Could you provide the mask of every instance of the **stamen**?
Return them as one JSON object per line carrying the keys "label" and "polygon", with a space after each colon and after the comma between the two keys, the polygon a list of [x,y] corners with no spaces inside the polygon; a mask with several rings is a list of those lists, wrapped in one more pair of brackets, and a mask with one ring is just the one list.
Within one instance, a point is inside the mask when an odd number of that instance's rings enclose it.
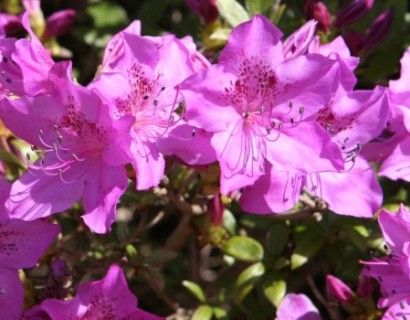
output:
{"label": "stamen", "polygon": [[43,138],[43,130],[41,129],[39,130],[39,134],[38,136],[41,143],[46,147],[52,149],[53,147],[45,142]]}
{"label": "stamen", "polygon": [[85,161],[85,159],[81,159],[74,153],[72,153],[72,156],[75,160],[79,162],[84,161]]}

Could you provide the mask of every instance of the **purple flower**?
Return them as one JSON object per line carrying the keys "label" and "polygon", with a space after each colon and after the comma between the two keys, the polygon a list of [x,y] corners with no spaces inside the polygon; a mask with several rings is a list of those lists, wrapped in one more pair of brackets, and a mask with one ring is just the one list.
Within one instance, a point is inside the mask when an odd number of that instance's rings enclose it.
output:
{"label": "purple flower", "polygon": [[116,265],[112,265],[108,271],[104,279],[78,285],[76,297],[68,301],[62,301],[54,299],[49,299],[42,302],[41,307],[48,315],[53,320],[75,320],[98,319],[138,320],[157,320],[164,319],[137,308],[137,299],[128,288],[122,269]]}
{"label": "purple flower", "polygon": [[71,68],[66,64],[60,63],[50,70],[49,81],[54,85],[51,94],[34,97],[24,96],[18,99],[4,99],[0,112],[5,123],[15,134],[33,145],[32,150],[39,154],[39,159],[33,164],[28,164],[29,170],[13,184],[9,201],[12,217],[32,220],[66,210],[82,197],[86,214],[83,216],[84,222],[95,232],[106,233],[115,219],[115,208],[117,201],[129,183],[123,166],[130,161],[125,150],[129,149],[129,140],[128,133],[133,121],[133,117],[125,117],[118,121],[113,121],[109,114],[108,106],[93,91],[75,84],[70,80]]}
{"label": "purple flower", "polygon": [[337,14],[335,24],[336,28],[341,28],[353,23],[357,21],[370,11],[374,4],[374,0],[355,0],[349,4],[341,9]]}
{"label": "purple flower", "polygon": [[[182,99],[181,95],[176,87],[186,78],[194,73],[198,68],[198,55],[193,52],[191,42],[186,39],[182,41],[171,35],[160,37],[143,37],[127,29],[117,35],[113,49],[116,53],[104,63],[109,65],[90,86],[110,102],[113,117],[119,119],[130,114],[135,117],[130,134],[132,138],[130,149],[133,165],[136,170],[138,190],[146,189],[158,185],[164,174],[165,161],[157,145],[159,139],[169,137],[169,142],[175,145],[183,143],[189,144],[184,137],[178,141],[172,138],[184,132],[175,131],[170,132],[175,124],[182,120],[176,112]],[[184,127],[189,131],[189,140],[193,140],[192,132],[196,129]],[[194,149],[186,158],[197,157],[197,153]],[[201,137],[209,141],[205,134]],[[195,160],[189,161],[190,162],[198,164]],[[140,31],[136,27],[134,31]],[[180,130],[185,131],[181,126]]]}
{"label": "purple flower", "polygon": [[30,36],[30,40],[26,39],[14,40],[16,39],[0,39],[0,56],[1,54],[0,67],[1,71],[0,78],[0,94],[5,95],[11,94],[19,96],[26,95],[33,96],[50,90],[50,83],[48,80],[48,73],[54,63],[48,50],[44,48],[39,40],[32,31],[30,26],[28,13],[25,13],[22,18],[22,22],[24,27],[28,32]]}
{"label": "purple flower", "polygon": [[408,164],[410,160],[410,154],[409,150],[410,142],[410,89],[409,85],[410,77],[410,50],[406,50],[401,60],[401,75],[399,79],[390,81],[389,86],[389,96],[391,105],[388,122],[388,126],[381,135],[368,146],[364,150],[366,157],[371,160],[382,163],[379,174],[395,180],[402,179],[410,182],[410,167]]}
{"label": "purple flower", "polygon": [[334,76],[332,67],[336,61],[314,54],[299,56],[293,59],[285,60],[280,39],[282,33],[265,18],[261,16],[255,16],[253,20],[240,25],[233,30],[227,45],[221,53],[219,63],[186,80],[180,87],[185,99],[187,109],[185,116],[189,124],[214,133],[211,142],[216,151],[221,168],[221,192],[225,194],[253,183],[266,172],[266,163],[271,163],[276,170],[308,172],[320,167],[324,170],[340,168],[340,154],[321,127],[313,122],[303,120],[326,105],[332,91],[336,86],[337,77]]}
{"label": "purple flower", "polygon": [[317,309],[306,295],[302,294],[296,294],[290,293],[285,296],[282,301],[278,308],[276,316],[278,320],[320,320],[322,319]]}
{"label": "purple flower", "polygon": [[409,277],[410,267],[409,263],[410,249],[409,234],[410,236],[410,213],[402,204],[397,214],[394,214],[385,210],[380,213],[378,221],[382,230],[384,239],[391,252],[388,256],[382,257],[361,263],[365,266],[362,272],[363,275],[372,277],[379,281],[382,296],[377,303],[380,308],[389,307],[401,301],[410,297],[410,282]]}

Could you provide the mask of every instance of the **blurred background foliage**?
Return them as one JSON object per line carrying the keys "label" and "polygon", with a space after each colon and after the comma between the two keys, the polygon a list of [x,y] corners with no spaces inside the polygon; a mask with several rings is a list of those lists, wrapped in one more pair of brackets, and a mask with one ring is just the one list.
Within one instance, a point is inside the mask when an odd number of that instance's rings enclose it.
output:
{"label": "blurred background foliage", "polygon": [[[131,289],[138,296],[140,308],[173,319],[273,319],[278,305],[287,292],[307,293],[326,319],[378,319],[381,313],[376,308],[378,290],[374,290],[366,297],[355,296],[355,301],[349,304],[333,301],[326,295],[325,278],[327,274],[337,275],[355,291],[359,284],[360,260],[368,260],[373,255],[386,254],[376,220],[367,220],[337,215],[329,211],[320,200],[306,194],[290,216],[262,216],[243,214],[234,195],[230,198],[218,196],[218,169],[216,165],[195,169],[186,167],[173,158],[168,158],[166,176],[161,185],[149,191],[135,193],[132,183],[119,204],[118,221],[108,235],[97,235],[89,232],[80,219],[82,209],[79,204],[66,212],[52,217],[62,225],[63,233],[36,267],[22,273],[28,292],[25,306],[29,307],[47,297],[64,298],[71,296],[77,283],[102,278],[111,263],[118,263],[124,267]],[[287,36],[306,21],[304,0],[284,1],[250,0],[239,2],[233,0],[227,1],[228,7],[219,7],[221,18],[207,24],[191,11],[183,0],[125,0],[119,1],[43,0],[41,4],[45,17],[61,9],[74,9],[77,13],[73,28],[59,38],[56,59],[72,58],[74,66],[74,74],[79,83],[86,84],[93,78],[100,63],[104,47],[110,37],[136,19],[141,20],[143,34],[153,36],[171,32],[180,37],[193,36],[201,52],[214,62],[231,28],[245,18],[261,12],[272,19]],[[391,28],[383,36],[382,42],[367,53],[360,52],[361,62],[357,70],[358,82],[357,88],[373,88],[376,84],[387,85],[388,80],[399,76],[399,61],[403,51],[410,43],[410,22],[409,3],[403,0],[379,0],[367,15],[347,28],[364,34],[379,13],[394,7],[394,18]],[[400,202],[410,205],[409,183],[382,179],[386,208],[395,211]],[[23,167],[17,158],[2,152],[1,157],[7,164],[8,179],[17,179]],[[1,0],[2,10],[17,15],[22,9],[18,0]],[[325,1],[331,15],[335,14],[349,0]],[[326,42],[345,32],[331,27],[329,32],[321,34],[322,41]],[[21,148],[21,143],[3,130],[1,136],[7,138],[13,148]],[[130,179],[134,174],[130,168]]]}

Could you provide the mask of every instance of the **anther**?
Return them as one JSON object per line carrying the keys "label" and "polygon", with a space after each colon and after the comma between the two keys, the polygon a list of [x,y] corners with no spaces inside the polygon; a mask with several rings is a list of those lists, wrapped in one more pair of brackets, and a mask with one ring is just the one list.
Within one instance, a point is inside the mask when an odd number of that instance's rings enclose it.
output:
{"label": "anther", "polygon": [[195,137],[196,136],[196,132],[194,128],[192,131],[192,137]]}
{"label": "anther", "polygon": [[244,112],[243,111],[242,116],[244,119],[248,119],[249,117],[249,113],[248,112]]}

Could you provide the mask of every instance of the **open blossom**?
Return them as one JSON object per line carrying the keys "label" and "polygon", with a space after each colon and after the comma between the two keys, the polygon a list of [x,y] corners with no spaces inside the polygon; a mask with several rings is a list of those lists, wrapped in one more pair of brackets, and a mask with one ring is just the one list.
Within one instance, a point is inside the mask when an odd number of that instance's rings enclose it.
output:
{"label": "open blossom", "polygon": [[410,50],[407,48],[401,60],[401,75],[399,79],[390,81],[388,90],[391,105],[387,125],[384,131],[368,145],[365,145],[363,152],[367,159],[381,163],[381,167],[379,171],[379,175],[385,176],[393,180],[402,179],[410,182],[410,168],[409,164],[410,158],[409,148],[410,144],[410,89],[409,85],[410,73]]}
{"label": "open blossom", "polygon": [[383,235],[385,241],[389,248],[391,253],[387,256],[367,261],[362,263],[365,267],[362,272],[365,276],[369,276],[375,278],[379,282],[382,295],[378,302],[378,306],[381,308],[389,307],[400,302],[407,304],[405,300],[410,297],[410,282],[409,277],[410,267],[409,263],[410,249],[410,213],[402,204],[397,214],[392,213],[385,210],[381,212],[378,219]]}
{"label": "open blossom", "polygon": [[51,320],[71,320],[106,319],[129,320],[159,320],[163,318],[154,315],[137,308],[137,299],[128,288],[122,269],[116,265],[112,265],[109,269],[104,279],[97,281],[79,284],[77,288],[77,293],[75,297],[68,301],[62,301],[54,299],[49,299],[42,302],[41,309],[48,315]]}
{"label": "open blossom", "polygon": [[28,171],[13,184],[9,201],[12,218],[21,218],[25,220],[32,220],[68,209],[81,198],[85,209],[84,221],[94,232],[103,233],[107,232],[115,218],[116,203],[128,184],[124,166],[129,160],[125,151],[129,148],[128,132],[133,121],[133,117],[126,117],[114,122],[109,114],[107,105],[93,91],[75,84],[70,80],[71,68],[67,63],[58,63],[50,70],[49,79],[54,89],[50,95],[3,99],[0,114],[7,127],[19,137],[33,145],[32,150],[39,155],[35,163],[28,163]]}
{"label": "open blossom", "polygon": [[[182,120],[176,112],[183,98],[176,87],[186,78],[192,74],[199,68],[208,67],[198,57],[187,39],[180,40],[171,35],[166,35],[162,37],[144,37],[139,35],[139,28],[136,24],[132,29],[128,28],[116,36],[114,41],[110,45],[111,54],[107,53],[104,64],[105,67],[94,82],[89,87],[96,91],[110,102],[112,116],[117,119],[130,115],[136,117],[130,131],[132,139],[130,148],[132,163],[136,171],[137,189],[146,189],[158,185],[164,174],[165,161],[156,141],[169,135],[171,139],[179,134],[178,130],[171,133],[172,127]],[[190,145],[183,136],[175,145],[181,144]],[[186,128],[189,132],[189,140],[195,141],[191,133],[196,128]],[[209,137],[202,133],[202,138],[209,141]],[[191,153],[194,158],[199,156],[195,151]],[[206,152],[205,147],[201,152]]]}
{"label": "open blossom", "polygon": [[214,133],[211,142],[216,151],[221,168],[221,191],[225,194],[251,184],[266,173],[266,166],[269,162],[279,171],[284,170],[307,172],[320,168],[324,170],[341,168],[341,156],[339,150],[329,139],[324,130],[314,122],[303,120],[326,105],[336,85],[337,77],[325,77],[336,61],[314,54],[299,56],[293,59],[285,60],[281,40],[282,33],[277,29],[263,16],[255,16],[251,21],[241,24],[233,30],[227,44],[220,56],[219,63],[187,79],[180,87],[186,102],[186,119],[190,124]]}
{"label": "open blossom", "polygon": [[26,12],[22,18],[23,25],[29,34],[30,39],[23,39],[17,40],[13,38],[8,38],[0,39],[0,94],[13,95],[21,96],[26,95],[32,96],[46,92],[50,89],[50,83],[48,80],[48,73],[54,63],[48,50],[43,47],[43,46],[31,29],[29,21],[29,17]]}

